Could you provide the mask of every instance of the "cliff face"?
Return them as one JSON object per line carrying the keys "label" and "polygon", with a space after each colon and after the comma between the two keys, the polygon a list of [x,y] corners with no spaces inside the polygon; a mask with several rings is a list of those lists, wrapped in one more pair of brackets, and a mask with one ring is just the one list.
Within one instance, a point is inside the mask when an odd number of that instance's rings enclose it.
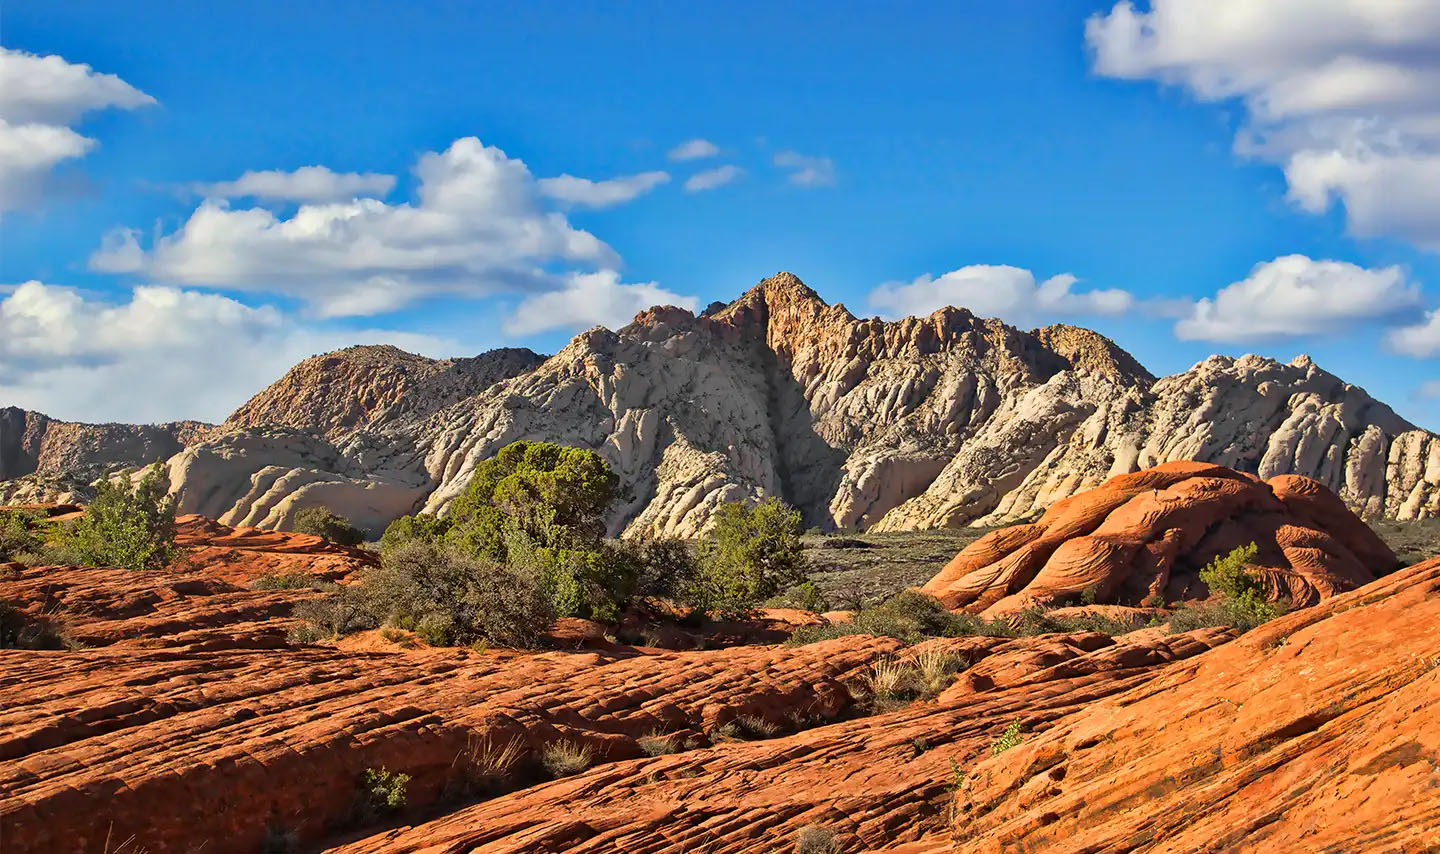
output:
{"label": "cliff face", "polygon": [[389,345],[352,347],[306,359],[232,413],[222,427],[227,430],[241,430],[254,427],[279,426],[308,430],[332,440],[358,429],[406,416],[425,415],[486,389],[495,382],[534,368],[544,358],[525,348],[509,348],[491,351],[475,358],[436,360],[411,354]]}
{"label": "cliff face", "polygon": [[42,414],[13,407],[0,408],[0,482],[30,475],[55,476],[85,480],[93,479],[114,468],[145,465],[167,459],[186,446],[205,437],[213,426],[199,422],[185,421],[152,425],[90,424],[59,421]]}
{"label": "cliff face", "polygon": [[[442,513],[479,462],[517,439],[541,439],[595,449],[620,473],[623,496],[610,523],[612,532],[692,536],[703,530],[722,501],[776,495],[802,509],[809,524],[830,528],[904,529],[1013,522],[1112,477],[1178,459],[1217,463],[1267,479],[1288,473],[1314,477],[1364,515],[1406,519],[1440,515],[1440,437],[1410,425],[1385,406],[1302,357],[1287,365],[1259,357],[1212,357],[1183,373],[1158,380],[1110,340],[1088,330],[1061,324],[1027,332],[953,308],[893,322],[855,318],[843,305],[829,305],[793,275],[781,273],[699,316],[674,307],[652,307],[618,332],[594,328],[545,361],[527,351],[494,351],[472,359],[434,361],[382,346],[353,348],[306,360],[231,416],[220,434],[171,459],[172,485],[185,512],[202,512],[234,524],[281,526],[300,508],[326,502],[372,530],[413,508]],[[0,446],[18,460],[32,447],[10,428]]]}

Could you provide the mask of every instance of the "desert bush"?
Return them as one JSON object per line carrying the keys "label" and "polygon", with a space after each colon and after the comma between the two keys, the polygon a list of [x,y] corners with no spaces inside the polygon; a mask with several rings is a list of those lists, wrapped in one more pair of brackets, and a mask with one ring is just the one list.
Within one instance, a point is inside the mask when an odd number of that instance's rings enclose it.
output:
{"label": "desert bush", "polygon": [[1025,739],[1021,734],[1021,720],[1017,717],[991,745],[991,755],[998,755],[1020,744]]}
{"label": "desert bush", "polygon": [[820,589],[814,582],[807,581],[792,587],[766,602],[766,606],[780,608],[791,608],[814,613],[821,613],[830,610],[830,604]]}
{"label": "desert bush", "polygon": [[678,737],[657,732],[653,732],[637,739],[637,744],[646,755],[651,757],[676,753],[682,748]]}
{"label": "desert bush", "polygon": [[690,597],[692,602],[706,612],[728,616],[740,615],[782,590],[805,581],[807,562],[801,543],[802,526],[800,513],[772,498],[752,507],[736,502],[722,504],[718,510],[714,529],[701,543],[698,557],[699,575]]}
{"label": "desert bush", "polygon": [[489,737],[477,738],[472,736],[464,750],[457,756],[455,764],[458,774],[447,783],[447,795],[490,796],[501,794],[513,787],[516,775],[526,758],[527,751],[523,741],[517,736],[501,743]]}
{"label": "desert bush", "polygon": [[542,750],[541,762],[546,771],[556,778],[574,775],[583,771],[592,764],[594,757],[590,747],[566,739],[547,743]]}
{"label": "desert bush", "polygon": [[441,540],[451,528],[451,520],[431,514],[416,514],[403,516],[391,522],[383,533],[379,542],[382,555],[400,546],[413,541],[435,542]]}
{"label": "desert bush", "polygon": [[37,514],[17,510],[0,510],[0,562],[15,560],[22,556],[39,552],[44,546],[44,540],[36,530],[42,518]]}
{"label": "desert bush", "polygon": [[535,577],[481,557],[473,557],[447,545],[414,541],[385,553],[380,567],[365,572],[356,586],[359,608],[369,622],[412,628],[433,645],[470,644],[482,639],[499,646],[532,647],[548,628],[554,614]]}
{"label": "desert bush", "polygon": [[298,511],[292,519],[291,530],[295,532],[320,536],[332,542],[348,546],[355,546],[365,542],[365,534],[348,520],[324,507],[309,507]]}
{"label": "desert bush", "polygon": [[1244,633],[1284,613],[1287,609],[1287,602],[1267,602],[1264,585],[1247,571],[1258,553],[1257,544],[1251,543],[1213,560],[1200,573],[1200,578],[1220,601],[1186,605],[1174,611],[1169,620],[1171,632],[1180,632],[1214,626],[1227,626]]}
{"label": "desert bush", "polygon": [[802,827],[796,836],[794,854],[837,854],[840,850],[840,844],[834,831],[819,825],[812,824]]}
{"label": "desert bush", "polygon": [[324,589],[327,584],[311,574],[299,572],[289,573],[271,573],[259,576],[250,583],[250,588],[256,590]]}
{"label": "desert bush", "polygon": [[167,495],[168,483],[163,468],[158,463],[148,468],[138,482],[102,480],[98,483],[96,498],[86,507],[85,515],[61,535],[61,546],[84,565],[121,567],[136,570],[165,568],[177,555],[174,500]]}
{"label": "desert bush", "polygon": [[412,777],[407,774],[388,771],[385,767],[378,768],[367,768],[361,775],[357,783],[357,799],[362,818],[368,819],[398,811],[404,808],[407,802],[407,787]]}
{"label": "desert bush", "polygon": [[291,613],[303,621],[302,625],[292,630],[289,635],[290,641],[298,643],[311,643],[321,640],[332,639],[354,632],[377,627],[379,622],[373,615],[374,609],[366,590],[356,585],[335,585],[327,590],[326,595],[298,603]]}
{"label": "desert bush", "polygon": [[630,540],[621,540],[613,544],[635,568],[634,592],[636,596],[671,600],[681,602],[693,588],[698,576],[698,568],[694,554],[689,545],[682,540],[666,538],[641,538]]}

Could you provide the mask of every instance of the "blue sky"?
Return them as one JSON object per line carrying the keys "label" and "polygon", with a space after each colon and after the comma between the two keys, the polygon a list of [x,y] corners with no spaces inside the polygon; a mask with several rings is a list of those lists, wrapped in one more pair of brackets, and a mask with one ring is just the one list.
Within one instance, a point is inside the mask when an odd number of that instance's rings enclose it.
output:
{"label": "blue sky", "polygon": [[[1104,331],[1159,375],[1178,371],[1213,353],[1307,354],[1423,426],[1440,429],[1440,317],[1440,179],[1434,134],[1436,51],[1395,49],[1393,32],[1432,46],[1440,24],[1426,4],[1359,14],[1342,3],[1278,0],[1258,14],[1248,0],[1016,4],[320,3],[175,4],[7,1],[4,14],[5,80],[36,79],[29,103],[0,100],[0,121],[56,128],[94,140],[84,152],[0,181],[0,282],[12,288],[0,313],[0,400],[79,420],[218,419],[299,357],[348,343],[387,340],[434,355],[463,355],[516,343],[552,353],[582,327],[620,321],[653,298],[705,306],[783,268],[860,315],[926,312],[954,299],[1023,327],[1064,321]],[[677,160],[674,148],[694,139],[713,155]],[[288,172],[319,165],[319,191]],[[562,174],[616,185],[546,183]],[[702,172],[719,186],[686,188]],[[272,196],[246,194],[268,180]]]}

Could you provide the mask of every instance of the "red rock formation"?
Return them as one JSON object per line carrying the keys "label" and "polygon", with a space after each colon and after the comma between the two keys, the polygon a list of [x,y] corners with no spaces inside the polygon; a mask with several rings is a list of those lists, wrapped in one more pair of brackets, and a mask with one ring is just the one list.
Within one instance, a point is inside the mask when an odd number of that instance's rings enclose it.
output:
{"label": "red rock formation", "polygon": [[1096,488],[1055,503],[1038,522],[997,530],[967,547],[921,589],[951,607],[997,615],[1077,597],[1091,590],[1099,601],[1134,605],[1209,595],[1196,575],[1211,560],[1252,542],[1258,546],[1257,568],[1273,598],[1287,597],[1297,606],[1308,605],[1366,583],[1399,565],[1392,551],[1329,490],[1309,478],[1285,475],[1266,481],[1220,466],[1178,461],[1113,478]]}
{"label": "red rock formation", "polygon": [[970,770],[955,800],[954,845],[943,849],[965,852],[1043,851],[1053,853],[1133,850],[1257,852],[1416,852],[1440,850],[1440,650],[1433,639],[1440,620],[1440,560],[1433,560],[1264,625],[1223,648],[1171,668],[1144,689],[1092,707]]}

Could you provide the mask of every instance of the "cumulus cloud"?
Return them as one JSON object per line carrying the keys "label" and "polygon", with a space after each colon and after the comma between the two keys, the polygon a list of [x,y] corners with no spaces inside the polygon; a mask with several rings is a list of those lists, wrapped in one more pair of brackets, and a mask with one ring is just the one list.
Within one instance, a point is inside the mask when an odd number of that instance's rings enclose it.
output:
{"label": "cumulus cloud", "polygon": [[540,179],[537,184],[542,195],[576,206],[598,208],[610,207],[628,202],[669,181],[671,176],[665,171],[650,171],[633,175],[598,181],[564,174],[557,177]]}
{"label": "cumulus cloud", "polygon": [[1072,288],[1078,280],[1071,274],[1059,274],[1038,283],[1032,271],[1007,265],[971,265],[944,274],[937,278],[926,274],[908,283],[888,283],[875,288],[869,295],[869,303],[887,317],[922,316],[946,306],[963,307],[982,317],[998,317],[1013,324],[1026,325],[1045,322],[1058,317],[1077,315],[1119,315],[1136,305],[1134,297],[1124,290],[1112,289],[1075,292]]}
{"label": "cumulus cloud", "polygon": [[557,329],[589,328],[598,324],[615,330],[628,324],[638,312],[657,305],[674,305],[693,311],[699,306],[697,297],[677,294],[662,288],[654,282],[627,284],[621,282],[618,273],[608,270],[585,274],[571,274],[562,289],[530,297],[521,302],[503,325],[510,334],[522,335]]}
{"label": "cumulus cloud", "polygon": [[794,151],[787,150],[776,153],[773,159],[773,164],[788,171],[787,180],[797,186],[809,188],[831,186],[835,184],[835,170],[833,162],[830,158],[803,155]]}
{"label": "cumulus cloud", "polygon": [[396,182],[395,176],[375,173],[337,173],[324,166],[303,166],[293,171],[272,170],[258,171],[247,171],[237,179],[230,181],[195,185],[194,190],[203,195],[218,198],[252,197],[259,199],[317,202],[345,201],[359,197],[383,198],[391,192]]}
{"label": "cumulus cloud", "polygon": [[135,288],[126,302],[114,303],[72,288],[30,281],[13,288],[0,303],[0,400],[62,418],[93,421],[153,422],[194,418],[215,422],[301,359],[320,352],[358,343],[386,343],[432,355],[453,355],[458,345],[421,335],[383,330],[357,331],[326,330],[298,324],[271,306],[253,308],[219,295],[152,286]]}
{"label": "cumulus cloud", "polygon": [[1419,358],[1440,356],[1440,309],[1426,313],[1424,320],[1418,324],[1401,327],[1391,331],[1387,337],[1387,342],[1394,351]]}
{"label": "cumulus cloud", "polygon": [[692,193],[701,192],[717,188],[736,180],[744,174],[744,170],[740,167],[728,164],[711,169],[698,172],[688,178],[683,185],[686,191]]}
{"label": "cumulus cloud", "polygon": [[114,75],[97,73],[88,65],[70,63],[56,55],[42,57],[22,51],[0,48],[0,213],[31,205],[40,198],[46,178],[59,163],[85,156],[97,143],[69,126],[78,123],[85,113],[106,108],[131,109],[156,103],[154,99]]}
{"label": "cumulus cloud", "polygon": [[673,161],[683,161],[708,158],[718,155],[720,150],[714,143],[704,139],[696,138],[677,145],[668,152],[668,157]]}
{"label": "cumulus cloud", "polygon": [[591,233],[573,227],[562,213],[546,209],[536,181],[522,161],[470,137],[457,140],[445,151],[425,153],[414,168],[419,181],[417,202],[394,204],[362,197],[344,202],[303,204],[288,219],[262,207],[232,209],[224,200],[206,199],[179,229],[143,249],[137,232],[121,228],[107,236],[89,262],[96,271],[139,273],[161,283],[231,290],[281,293],[303,300],[320,316],[368,315],[393,310],[427,294],[456,294],[474,297],[515,290],[537,292],[564,286],[563,267],[614,269],[620,261],[614,250]]}
{"label": "cumulus cloud", "polygon": [[1360,2],[1349,0],[1152,0],[1144,11],[1128,0],[1087,20],[1086,35],[1098,74],[1127,79],[1150,79],[1186,88],[1202,101],[1241,99],[1249,118],[1235,141],[1238,152],[1275,162],[1283,168],[1291,201],[1304,210],[1320,213],[1338,201],[1344,205],[1350,232],[1361,236],[1392,235],[1440,252],[1440,50],[1440,4],[1423,0]]}
{"label": "cumulus cloud", "polygon": [[1339,332],[1359,323],[1385,319],[1418,307],[1421,298],[1419,289],[1398,266],[1370,270],[1347,262],[1312,259],[1303,255],[1289,255],[1256,265],[1247,278],[1221,289],[1213,298],[1201,298],[1175,326],[1176,335],[1184,340],[1238,341]]}

